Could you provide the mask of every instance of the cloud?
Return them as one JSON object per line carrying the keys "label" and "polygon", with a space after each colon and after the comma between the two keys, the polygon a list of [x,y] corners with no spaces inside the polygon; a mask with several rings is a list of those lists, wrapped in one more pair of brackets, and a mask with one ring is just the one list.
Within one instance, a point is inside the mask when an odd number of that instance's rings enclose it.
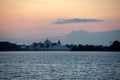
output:
{"label": "cloud", "polygon": [[[92,45],[102,45],[106,46],[111,44],[109,43],[116,40],[120,41],[120,34],[119,36],[120,32],[120,29],[116,30],[108,31],[94,32],[90,32],[82,30],[78,30],[70,32],[70,33],[63,36],[62,35],[60,36],[53,37],[49,37],[49,40],[54,41],[61,40],[62,42],[62,44],[74,44],[79,45],[77,44],[87,45],[85,44]],[[44,39],[45,41],[45,38]]]}
{"label": "cloud", "polygon": [[54,23],[55,24],[61,24],[74,23],[79,23],[92,22],[103,22],[105,20],[93,19],[81,19],[77,18],[69,19],[59,19],[61,18],[57,19]]}

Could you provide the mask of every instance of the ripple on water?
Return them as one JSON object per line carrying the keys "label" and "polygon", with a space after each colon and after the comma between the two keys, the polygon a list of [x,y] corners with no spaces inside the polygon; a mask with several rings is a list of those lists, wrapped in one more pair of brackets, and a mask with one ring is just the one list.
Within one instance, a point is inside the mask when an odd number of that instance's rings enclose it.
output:
{"label": "ripple on water", "polygon": [[9,53],[3,52],[1,53],[0,54],[0,80],[120,80],[120,53],[111,53],[101,52],[97,53],[93,52],[55,52],[40,52],[26,53],[22,52],[16,53]]}

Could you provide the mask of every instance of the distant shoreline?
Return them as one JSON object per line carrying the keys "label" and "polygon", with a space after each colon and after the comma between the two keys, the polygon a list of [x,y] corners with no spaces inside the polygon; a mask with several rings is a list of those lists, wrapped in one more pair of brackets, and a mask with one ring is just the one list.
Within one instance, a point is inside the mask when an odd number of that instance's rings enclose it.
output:
{"label": "distant shoreline", "polygon": [[102,51],[106,52],[104,51],[108,52],[109,50],[109,52],[116,51],[114,52],[120,51],[120,42],[118,41],[114,41],[111,45],[107,46],[97,45],[85,45],[77,44],[79,45],[70,44],[62,45],[60,41],[56,42],[54,42],[54,43],[48,40],[44,41],[44,43],[40,42],[38,43],[34,43],[30,45],[19,45],[14,43],[8,42],[0,42],[0,51],[90,51],[88,52],[93,51],[98,51],[98,52]]}
{"label": "distant shoreline", "polygon": [[[45,49],[43,52],[120,52],[120,51],[63,51],[53,50],[55,51],[50,50],[46,51],[48,50],[45,51]],[[0,51],[1,52],[35,52],[33,51],[37,52],[41,52],[43,51],[37,50],[25,50],[27,51],[23,50],[15,50],[11,51]]]}

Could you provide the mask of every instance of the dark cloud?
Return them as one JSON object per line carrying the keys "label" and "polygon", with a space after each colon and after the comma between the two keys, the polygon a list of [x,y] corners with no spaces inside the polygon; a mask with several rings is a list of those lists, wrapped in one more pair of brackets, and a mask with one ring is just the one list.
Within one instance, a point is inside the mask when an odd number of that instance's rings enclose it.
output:
{"label": "dark cloud", "polygon": [[[110,45],[111,41],[115,41],[116,40],[120,41],[120,34],[119,36],[120,32],[120,28],[119,30],[106,31],[98,32],[92,32],[92,33],[87,31],[81,30],[76,31],[72,31],[72,32],[66,35],[62,36],[53,37],[49,37],[50,40],[53,41],[61,40],[63,44],[78,44],[76,45],[80,44],[85,45],[87,44],[92,45],[104,45],[105,46]],[[44,38],[43,40],[45,40]]]}
{"label": "dark cloud", "polygon": [[103,20],[95,19],[83,19],[76,18],[72,19],[58,19],[53,23],[56,24],[61,24],[74,23],[79,23],[92,22],[103,22]]}

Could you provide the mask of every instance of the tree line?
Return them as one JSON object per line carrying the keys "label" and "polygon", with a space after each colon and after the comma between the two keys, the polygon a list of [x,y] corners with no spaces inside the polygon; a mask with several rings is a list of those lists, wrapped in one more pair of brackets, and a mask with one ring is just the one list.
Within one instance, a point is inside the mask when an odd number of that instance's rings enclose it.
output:
{"label": "tree line", "polygon": [[101,45],[95,46],[97,45],[80,45],[82,44],[75,45],[73,44],[69,45],[67,44],[66,46],[72,49],[70,50],[73,51],[120,51],[120,42],[119,41],[115,41],[109,46],[105,46]]}
{"label": "tree line", "polygon": [[[107,46],[99,45],[98,46],[94,45],[85,45],[77,44],[79,45],[70,44],[66,44],[66,47],[70,48],[70,51],[120,51],[120,42],[118,41],[114,41],[111,45]],[[23,45],[14,44],[16,43],[6,42],[0,42],[0,51],[25,51],[20,47]],[[28,51],[26,50],[30,51],[32,50],[27,49],[25,50]]]}

